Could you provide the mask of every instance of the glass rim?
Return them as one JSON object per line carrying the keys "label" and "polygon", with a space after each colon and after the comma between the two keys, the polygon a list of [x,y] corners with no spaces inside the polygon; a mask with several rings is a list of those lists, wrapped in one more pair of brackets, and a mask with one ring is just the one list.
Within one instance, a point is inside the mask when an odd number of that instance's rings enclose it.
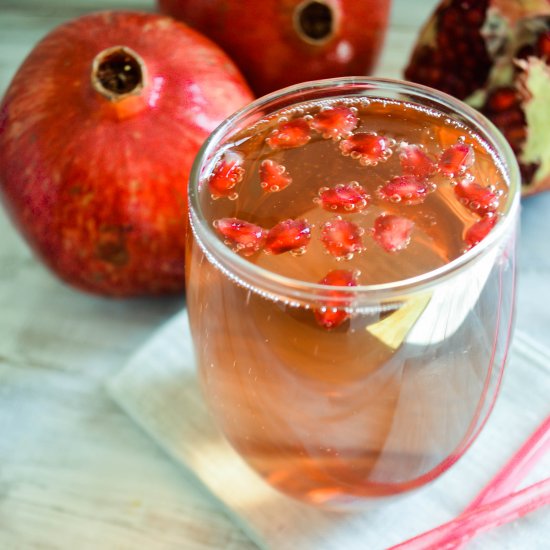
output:
{"label": "glass rim", "polygon": [[[415,292],[421,292],[453,276],[489,253],[504,237],[515,222],[519,207],[521,187],[519,168],[513,151],[500,131],[482,114],[461,101],[445,93],[426,86],[397,79],[370,77],[341,77],[306,82],[287,87],[258,98],[225,119],[211,134],[204,143],[195,158],[189,179],[188,189],[190,230],[194,233],[197,242],[209,260],[229,277],[249,289],[284,300],[288,303],[317,301],[330,293],[330,301],[347,301],[350,297],[377,301],[394,298]],[[346,97],[354,87],[365,92],[372,91],[387,92],[412,94],[411,102],[423,99],[453,110],[478,133],[498,157],[505,172],[509,190],[505,207],[496,225],[482,241],[444,265],[416,276],[385,283],[352,286],[329,286],[291,278],[272,272],[253,263],[233,251],[221,241],[203,214],[199,202],[199,193],[201,169],[205,161],[215,152],[216,148],[230,132],[234,123],[281,100],[295,96],[294,104],[323,99],[319,97],[307,97],[307,93],[346,88],[341,97]]]}

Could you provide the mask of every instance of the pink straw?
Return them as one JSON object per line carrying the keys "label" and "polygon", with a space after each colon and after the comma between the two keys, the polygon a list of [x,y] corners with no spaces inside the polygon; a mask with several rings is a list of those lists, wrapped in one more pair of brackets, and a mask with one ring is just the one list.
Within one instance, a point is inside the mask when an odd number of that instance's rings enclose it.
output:
{"label": "pink straw", "polygon": [[525,442],[522,446],[512,457],[490,482],[489,482],[463,512],[465,513],[470,511],[478,506],[500,498],[514,490],[521,481],[531,470],[550,448],[550,414]]}
{"label": "pink straw", "polygon": [[389,549],[424,550],[428,548],[457,548],[477,534],[522,516],[537,508],[550,502],[550,477],[527,488],[507,496],[529,472],[543,455],[550,449],[550,414],[498,473],[481,491],[461,515],[454,520],[402,543]]}
{"label": "pink straw", "polygon": [[508,522],[512,521],[529,513],[542,506],[550,504],[550,477],[524,489],[490,503],[481,505],[469,512],[463,514],[457,518],[436,528],[395,546],[389,550],[442,550],[454,548],[465,543],[476,535]]}

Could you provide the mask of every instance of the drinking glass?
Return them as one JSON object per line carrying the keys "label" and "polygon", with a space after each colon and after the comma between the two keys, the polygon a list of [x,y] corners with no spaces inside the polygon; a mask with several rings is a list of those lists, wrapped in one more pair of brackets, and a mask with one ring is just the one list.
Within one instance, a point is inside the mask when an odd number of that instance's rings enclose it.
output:
{"label": "drinking glass", "polygon": [[[519,206],[519,175],[514,155],[497,129],[479,113],[445,94],[418,85],[384,79],[344,78],[300,84],[261,98],[227,119],[209,138],[196,159],[189,186],[190,222],[187,255],[187,306],[201,384],[212,415],[231,445],[265,481],[284,493],[311,504],[329,507],[354,505],[368,499],[399,494],[421,486],[440,476],[464,454],[484,426],[498,394],[513,329],[514,310],[516,237]],[[449,263],[414,277],[365,286],[330,288],[303,280],[292,279],[258,266],[228,248],[217,235],[207,212],[210,199],[206,185],[214,160],[239,132],[275,112],[300,103],[335,98],[359,97],[406,101],[438,112],[462,124],[489,145],[509,187],[500,220],[484,240]],[[350,318],[343,329],[327,331],[314,322],[312,311],[325,301],[345,309]]]}

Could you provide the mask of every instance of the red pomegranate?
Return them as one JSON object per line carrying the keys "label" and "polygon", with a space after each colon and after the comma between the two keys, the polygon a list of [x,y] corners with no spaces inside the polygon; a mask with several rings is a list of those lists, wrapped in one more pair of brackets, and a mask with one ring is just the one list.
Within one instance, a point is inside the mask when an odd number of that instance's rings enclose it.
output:
{"label": "red pomegranate", "polygon": [[525,194],[530,194],[550,188],[550,57],[550,2],[546,0],[443,0],[422,30],[405,73],[405,78],[439,89],[467,102],[481,111],[501,130],[508,140],[518,159],[522,173]]}
{"label": "red pomegranate", "polygon": [[0,106],[0,193],[13,220],[42,260],[64,281],[88,291],[115,296],[157,294],[183,291],[187,199],[186,184],[193,159],[206,137],[228,115],[253,99],[245,81],[227,56],[208,39],[181,23],[160,15],[124,12],[104,12],[88,15],[57,27],[34,48],[15,76]]}
{"label": "red pomegranate", "polygon": [[321,78],[366,74],[373,68],[380,50],[388,21],[390,6],[390,0],[208,0],[158,0],[160,9],[168,14],[181,19],[213,39],[233,58],[256,93],[261,95],[291,84]]}

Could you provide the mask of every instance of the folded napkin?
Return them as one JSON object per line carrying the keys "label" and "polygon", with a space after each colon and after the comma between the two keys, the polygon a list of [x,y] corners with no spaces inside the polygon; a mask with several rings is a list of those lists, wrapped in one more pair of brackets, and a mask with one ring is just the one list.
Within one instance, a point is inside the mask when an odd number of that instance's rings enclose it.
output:
{"label": "folded napkin", "polygon": [[[372,503],[362,512],[346,513],[328,512],[301,504],[277,492],[261,480],[245,463],[220,434],[207,413],[195,376],[192,347],[186,313],[182,312],[162,327],[130,360],[121,372],[108,382],[108,390],[121,407],[167,452],[180,464],[190,470],[223,505],[231,516],[259,547],[275,550],[357,550],[385,548],[438,525],[455,517],[499,469],[550,411],[550,353],[523,333],[516,332],[500,397],[487,426],[463,459],[432,484],[408,495]],[[512,525],[502,526],[472,542],[470,548],[531,549],[548,548],[550,544],[550,516],[547,510],[540,510]],[[546,457],[529,476],[526,483],[550,476],[550,457]]]}

